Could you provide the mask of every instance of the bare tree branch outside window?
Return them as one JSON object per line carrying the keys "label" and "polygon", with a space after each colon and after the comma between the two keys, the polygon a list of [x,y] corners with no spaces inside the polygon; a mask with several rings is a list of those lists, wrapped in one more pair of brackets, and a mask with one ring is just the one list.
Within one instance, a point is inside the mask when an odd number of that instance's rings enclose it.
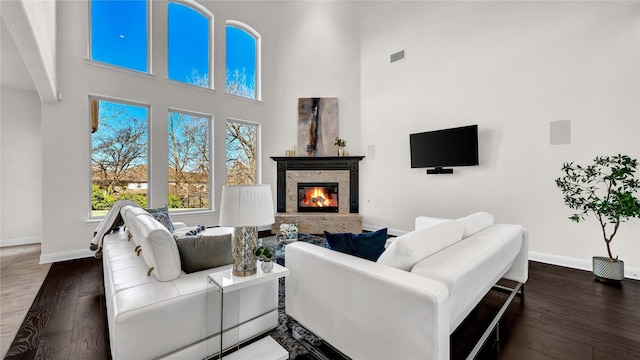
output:
{"label": "bare tree branch outside window", "polygon": [[241,122],[227,121],[226,128],[226,157],[227,179],[227,184],[232,185],[255,184],[257,179],[256,161],[257,151],[257,126]]}
{"label": "bare tree branch outside window", "polygon": [[99,101],[98,121],[99,125],[98,130],[91,136],[92,150],[91,156],[92,164],[92,210],[108,210],[115,201],[122,199],[128,199],[136,201],[142,206],[146,206],[147,162],[147,119],[148,109],[145,107],[106,101]]}
{"label": "bare tree branch outside window", "polygon": [[209,155],[210,151],[209,126],[209,119],[205,117],[199,117],[177,112],[170,112],[168,116],[168,135],[169,193],[169,208],[209,208]]}

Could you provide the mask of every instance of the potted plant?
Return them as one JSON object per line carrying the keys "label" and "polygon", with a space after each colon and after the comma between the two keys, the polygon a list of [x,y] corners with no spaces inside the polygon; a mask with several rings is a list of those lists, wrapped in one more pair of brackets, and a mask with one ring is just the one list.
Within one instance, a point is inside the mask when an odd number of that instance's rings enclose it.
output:
{"label": "potted plant", "polygon": [[273,268],[272,255],[270,248],[263,246],[261,246],[255,250],[255,255],[258,259],[262,261],[261,265],[261,269],[266,273],[270,272]]}
{"label": "potted plant", "polygon": [[596,157],[593,164],[586,166],[576,165],[572,162],[563,164],[562,169],[564,175],[554,181],[564,195],[564,202],[571,208],[579,211],[568,218],[576,223],[584,220],[587,215],[592,214],[598,219],[607,249],[608,257],[593,256],[593,272],[597,279],[619,281],[624,280],[624,262],[613,256],[611,251],[610,244],[617,232],[621,223],[635,217],[640,217],[640,200],[634,195],[640,188],[640,181],[634,177],[638,163],[637,159],[633,159],[626,155]]}
{"label": "potted plant", "polygon": [[344,149],[346,146],[346,141],[338,137],[336,137],[335,140],[334,145],[338,147],[338,156],[344,156]]}

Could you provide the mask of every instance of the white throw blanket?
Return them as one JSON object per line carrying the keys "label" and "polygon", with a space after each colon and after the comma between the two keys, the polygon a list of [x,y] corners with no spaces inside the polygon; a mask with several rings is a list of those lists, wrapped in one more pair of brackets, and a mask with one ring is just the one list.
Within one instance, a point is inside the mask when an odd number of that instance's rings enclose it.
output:
{"label": "white throw blanket", "polygon": [[103,240],[104,236],[115,228],[123,223],[120,213],[123,206],[129,205],[137,207],[141,206],[130,200],[119,200],[113,205],[98,226],[94,232],[94,237],[90,244],[90,250],[97,250],[95,257],[100,258],[102,254]]}

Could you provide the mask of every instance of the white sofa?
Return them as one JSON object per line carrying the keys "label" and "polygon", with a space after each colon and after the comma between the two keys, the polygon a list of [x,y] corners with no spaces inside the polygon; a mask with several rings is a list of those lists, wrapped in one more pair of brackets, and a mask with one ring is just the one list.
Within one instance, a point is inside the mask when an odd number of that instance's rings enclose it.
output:
{"label": "white sofa", "polygon": [[[223,348],[227,348],[270,330],[277,325],[277,280],[222,296],[221,292],[214,285],[208,284],[207,274],[215,271],[230,269],[230,265],[194,272],[187,274],[181,270],[180,255],[172,234],[142,208],[125,205],[120,212],[127,228],[105,235],[103,249],[103,265],[107,314],[112,358],[117,359],[152,359],[157,358],[180,359],[201,359],[220,351],[221,318],[224,318]],[[206,230],[211,234],[232,232],[233,228],[215,228]],[[224,316],[221,306],[224,302]]]}
{"label": "white sofa", "polygon": [[478,213],[457,221],[425,217],[416,218],[416,230],[391,241],[376,263],[371,261],[302,242],[286,246],[286,263],[291,275],[286,279],[286,313],[303,326],[347,356],[354,359],[450,359],[450,335],[500,278],[504,278],[524,284],[528,276],[528,242],[526,229],[519,225],[493,224],[493,216],[486,213]]}

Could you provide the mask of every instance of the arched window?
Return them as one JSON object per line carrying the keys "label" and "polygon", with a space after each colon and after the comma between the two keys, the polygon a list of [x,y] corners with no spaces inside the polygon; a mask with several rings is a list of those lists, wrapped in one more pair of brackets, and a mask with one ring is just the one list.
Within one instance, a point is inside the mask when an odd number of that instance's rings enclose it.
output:
{"label": "arched window", "polygon": [[187,0],[168,2],[168,79],[211,89],[212,80],[211,75],[212,50],[213,16],[207,9],[195,2]]}
{"label": "arched window", "polygon": [[142,72],[149,72],[148,50],[149,36],[148,4],[146,0],[119,1],[97,0],[92,0],[90,6],[91,27],[90,42],[90,58],[93,60]]}
{"label": "arched window", "polygon": [[261,39],[259,34],[253,29],[247,25],[237,21],[228,20],[226,28],[226,92],[235,95],[257,100],[261,100],[260,83],[260,45]]}

